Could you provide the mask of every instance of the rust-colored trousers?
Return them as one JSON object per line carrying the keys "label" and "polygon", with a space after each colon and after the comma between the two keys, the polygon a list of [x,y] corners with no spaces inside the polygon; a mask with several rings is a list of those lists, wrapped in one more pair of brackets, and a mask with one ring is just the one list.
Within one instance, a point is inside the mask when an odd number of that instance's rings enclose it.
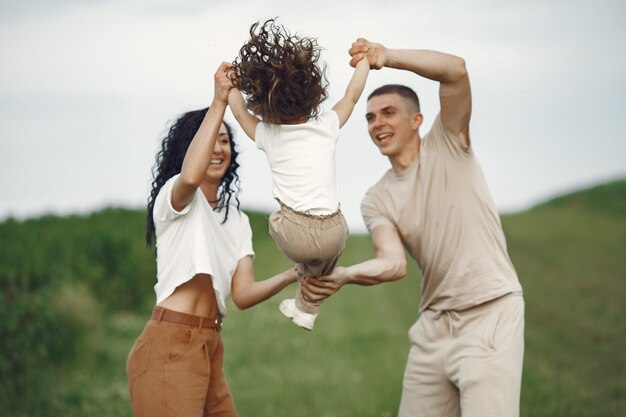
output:
{"label": "rust-colored trousers", "polygon": [[[175,417],[236,416],[235,406],[223,370],[223,347],[218,320],[200,317],[156,307],[152,319],[148,323],[130,351],[127,363],[127,372],[131,401],[135,417]],[[173,319],[178,322],[166,321]]]}

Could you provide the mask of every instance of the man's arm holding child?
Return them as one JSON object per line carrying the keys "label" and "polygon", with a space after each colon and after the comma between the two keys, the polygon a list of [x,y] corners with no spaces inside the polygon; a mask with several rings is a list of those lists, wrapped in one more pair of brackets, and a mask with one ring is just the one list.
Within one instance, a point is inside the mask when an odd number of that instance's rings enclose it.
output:
{"label": "man's arm holding child", "polygon": [[468,147],[470,143],[469,126],[472,105],[470,83],[464,59],[453,55],[437,51],[427,50],[392,49],[375,42],[370,42],[363,38],[359,38],[352,46],[349,52],[352,57],[350,64],[354,67],[362,60],[361,56],[365,53],[372,69],[380,69],[384,67],[410,71],[420,76],[439,82],[440,86],[439,94],[441,110],[441,119],[444,126],[447,130],[460,138]]}
{"label": "man's arm holding child", "polygon": [[375,258],[347,267],[336,267],[331,274],[317,278],[306,278],[303,282],[302,289],[305,299],[313,301],[320,301],[330,296],[339,290],[344,284],[355,284],[365,286],[374,285],[403,278],[406,274],[406,267],[407,263],[404,248],[397,230],[391,225],[378,225],[372,232],[372,239],[374,247]]}

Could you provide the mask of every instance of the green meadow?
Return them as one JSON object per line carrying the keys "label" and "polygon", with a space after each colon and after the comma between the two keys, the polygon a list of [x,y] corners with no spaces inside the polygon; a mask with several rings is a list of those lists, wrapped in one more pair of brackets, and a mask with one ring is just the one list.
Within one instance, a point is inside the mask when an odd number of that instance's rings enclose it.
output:
{"label": "green meadow", "polygon": [[[131,415],[124,364],[129,350],[148,317],[154,301],[154,252],[143,243],[145,211],[112,208],[84,216],[44,217],[22,221],[5,220],[0,228],[0,416],[114,417]],[[618,417],[626,414],[626,179],[563,196],[524,212],[502,216],[510,253],[524,288],[526,304],[526,347],[522,393],[521,415],[529,417]],[[241,417],[393,417],[397,412],[408,345],[407,331],[418,316],[421,275],[412,261],[408,275],[400,281],[372,287],[346,287],[324,303],[313,333],[299,329],[279,313],[278,304],[283,298],[293,296],[294,286],[265,303],[240,312],[231,302],[223,331],[225,347],[225,371]],[[291,266],[267,235],[267,214],[249,213],[253,225],[257,281]],[[346,266],[373,256],[369,235],[352,235],[340,263]]]}

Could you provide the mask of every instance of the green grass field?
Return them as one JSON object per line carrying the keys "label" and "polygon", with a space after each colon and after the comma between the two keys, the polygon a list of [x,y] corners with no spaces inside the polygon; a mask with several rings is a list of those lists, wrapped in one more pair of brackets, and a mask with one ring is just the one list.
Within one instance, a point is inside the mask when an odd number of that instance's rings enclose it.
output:
{"label": "green grass field", "polygon": [[[625,180],[554,200],[527,212],[503,216],[503,223],[511,255],[524,288],[526,303],[526,348],[521,407],[522,415],[530,417],[616,417],[626,415],[626,187]],[[306,332],[293,325],[278,312],[278,302],[295,291],[292,287],[265,303],[246,311],[238,311],[231,302],[223,331],[226,353],[225,370],[241,417],[390,417],[396,415],[408,346],[407,331],[416,318],[419,301],[420,273],[412,262],[407,277],[397,282],[371,287],[346,287],[324,304],[313,332]],[[28,416],[110,417],[131,415],[124,368],[127,353],[149,314],[150,305],[137,312],[111,311],[101,323],[99,342],[93,353],[66,367],[57,368],[48,387],[52,403],[29,411]],[[257,280],[290,266],[265,233],[265,218],[261,215],[252,215],[255,240]],[[340,264],[346,265],[372,257],[369,235],[351,236]],[[5,416],[21,415],[3,410]],[[149,298],[153,289],[145,288]]]}

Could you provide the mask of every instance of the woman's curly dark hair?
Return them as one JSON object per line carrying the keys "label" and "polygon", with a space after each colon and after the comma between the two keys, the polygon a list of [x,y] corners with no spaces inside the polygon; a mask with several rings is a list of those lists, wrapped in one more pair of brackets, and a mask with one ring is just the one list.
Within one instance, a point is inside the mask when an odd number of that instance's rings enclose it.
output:
{"label": "woman's curly dark hair", "polygon": [[284,26],[275,24],[275,19],[270,19],[261,24],[257,22],[250,27],[250,40],[244,44],[233,64],[233,68],[229,75],[234,83],[246,96],[248,109],[254,114],[261,117],[264,122],[274,124],[286,124],[315,117],[319,114],[319,106],[327,97],[327,82],[325,76],[325,65],[321,69],[318,65],[320,53],[316,38],[302,37],[290,34]]}
{"label": "woman's curly dark hair", "polygon": [[[166,136],[162,142],[160,150],[157,154],[155,164],[152,169],[153,179],[151,184],[152,189],[148,198],[146,242],[150,246],[155,235],[155,227],[153,217],[153,212],[155,200],[160,190],[167,180],[181,172],[183,161],[188,148],[194,136],[198,130],[208,110],[204,109],[192,111],[183,114],[172,124]],[[237,160],[238,152],[233,139],[232,129],[227,123],[223,122],[226,127],[228,133],[231,152],[231,159],[230,164],[225,174],[222,178],[218,191],[218,210],[224,210],[224,217],[223,222],[227,221],[231,199],[235,199],[237,210],[241,206],[238,197],[240,189],[240,182],[237,170],[239,166]]]}

